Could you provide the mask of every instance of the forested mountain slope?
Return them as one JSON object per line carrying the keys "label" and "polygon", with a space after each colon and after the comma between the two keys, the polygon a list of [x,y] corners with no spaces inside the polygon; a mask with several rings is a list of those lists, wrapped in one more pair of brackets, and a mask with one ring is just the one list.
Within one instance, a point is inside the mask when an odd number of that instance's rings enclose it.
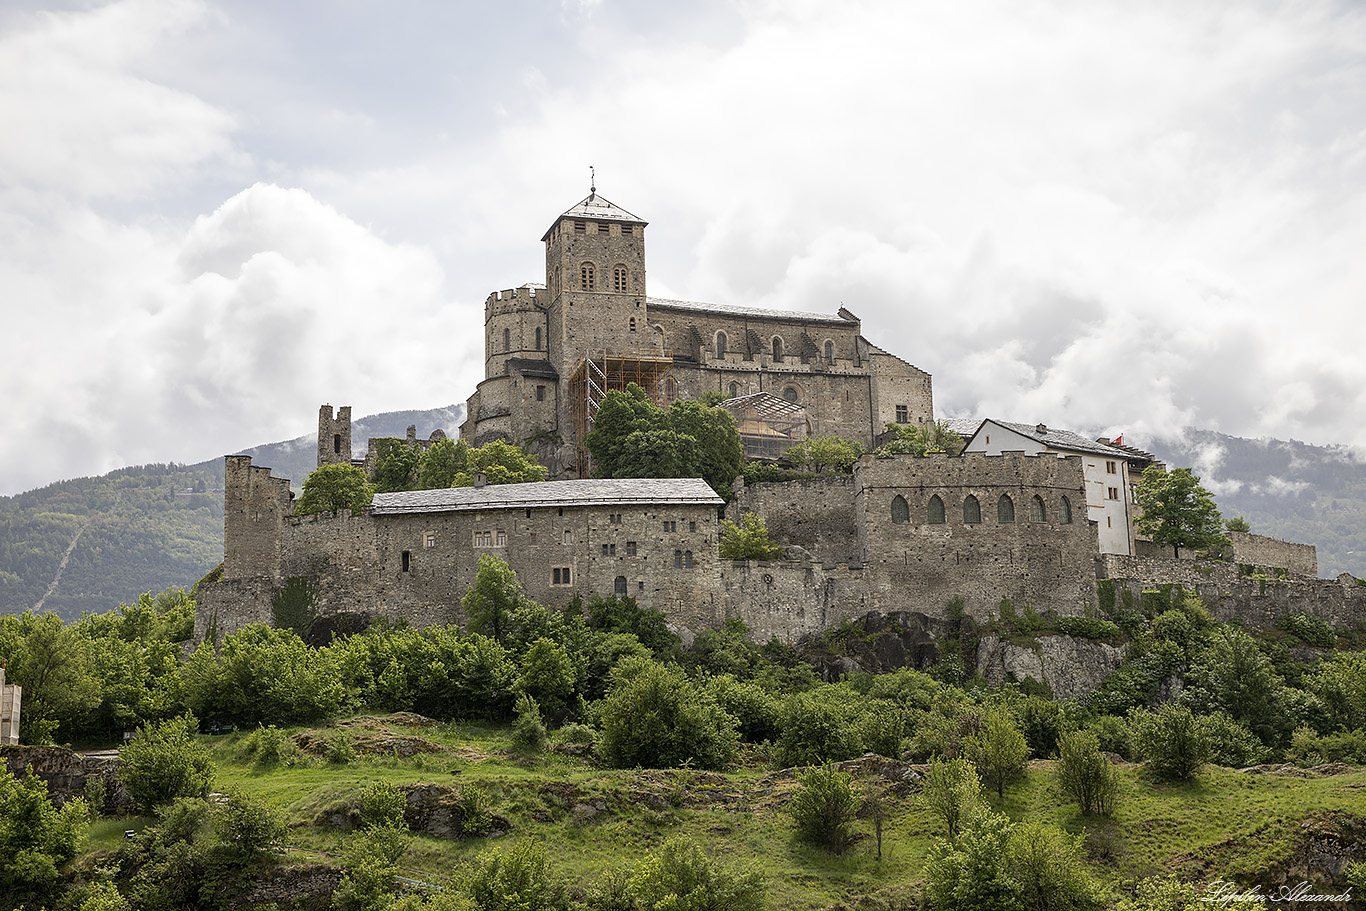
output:
{"label": "forested mountain slope", "polygon": [[1243,516],[1257,534],[1317,545],[1319,576],[1332,577],[1347,571],[1358,577],[1366,576],[1366,460],[1345,446],[1316,446],[1296,441],[1242,439],[1212,431],[1188,430],[1180,440],[1151,440],[1142,445],[1172,467],[1193,467],[1205,486],[1214,493],[1224,517]]}
{"label": "forested mountain slope", "polygon": [[[0,613],[19,613],[32,608],[53,611],[69,621],[85,611],[102,612],[136,600],[141,593],[191,585],[222,560],[223,508],[223,460],[218,458],[193,465],[157,464],[120,469],[103,476],[62,481],[12,497],[0,498]],[[403,436],[407,426],[414,423],[425,438],[436,426],[454,436],[463,417],[463,404],[434,410],[394,412],[360,419],[353,424],[353,445],[360,456],[371,436]],[[276,476],[291,478],[296,491],[316,462],[316,434],[309,433],[296,439],[244,449],[258,465],[270,466]]]}

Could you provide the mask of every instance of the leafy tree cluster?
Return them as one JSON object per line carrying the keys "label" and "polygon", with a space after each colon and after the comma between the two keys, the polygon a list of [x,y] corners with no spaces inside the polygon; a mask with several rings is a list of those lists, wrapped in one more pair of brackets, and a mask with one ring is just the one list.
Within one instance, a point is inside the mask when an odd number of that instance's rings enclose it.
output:
{"label": "leafy tree cluster", "polygon": [[757,513],[744,513],[739,524],[727,519],[721,519],[719,538],[719,553],[722,559],[737,560],[755,559],[760,560],[780,559],[785,553],[784,547],[772,540],[763,520]]}
{"label": "leafy tree cluster", "polygon": [[666,410],[655,405],[643,388],[633,383],[624,390],[608,392],[599,406],[592,429],[585,440],[592,459],[595,476],[606,478],[661,478],[702,477],[722,498],[731,498],[731,485],[741,470],[742,446],[734,418],[727,410],[694,401],[677,400]]}
{"label": "leafy tree cluster", "polygon": [[919,457],[941,452],[956,454],[962,451],[965,442],[961,436],[940,421],[930,425],[887,424],[887,430],[893,436],[874,451],[874,458],[889,459],[896,455],[907,454]]}
{"label": "leafy tree cluster", "polygon": [[807,439],[789,448],[784,454],[784,458],[795,467],[819,474],[828,471],[839,473],[847,473],[852,470],[852,466],[864,452],[862,445],[856,441],[833,436],[815,436]]}
{"label": "leafy tree cluster", "polygon": [[1228,545],[1229,540],[1223,532],[1223,521],[1212,495],[1199,484],[1200,479],[1187,468],[1168,470],[1151,465],[1143,473],[1134,488],[1134,495],[1141,512],[1136,522],[1139,531],[1150,536],[1156,544],[1173,548],[1173,552],[1178,554],[1181,547],[1211,552]]}

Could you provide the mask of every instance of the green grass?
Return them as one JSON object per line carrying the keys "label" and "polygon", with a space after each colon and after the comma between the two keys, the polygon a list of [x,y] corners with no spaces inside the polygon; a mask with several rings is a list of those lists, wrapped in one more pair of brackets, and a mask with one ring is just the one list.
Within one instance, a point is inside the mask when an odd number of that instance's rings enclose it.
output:
{"label": "green grass", "polygon": [[[899,894],[916,891],[927,851],[945,832],[914,795],[890,796],[880,862],[870,822],[857,822],[858,842],[839,856],[797,842],[784,806],[796,782],[770,775],[769,769],[749,765],[724,774],[682,770],[603,770],[582,759],[554,754],[532,763],[505,754],[506,729],[487,725],[453,725],[434,728],[391,728],[393,732],[429,738],[451,752],[405,759],[368,757],[340,766],[307,757],[293,765],[264,769],[251,765],[241,750],[242,735],[215,739],[216,791],[236,787],[285,811],[292,826],[285,842],[298,849],[340,855],[352,835],[313,823],[322,810],[353,803],[357,792],[381,779],[396,783],[475,784],[489,792],[493,812],[511,821],[511,831],[506,837],[445,840],[416,835],[402,864],[414,875],[442,883],[458,876],[481,851],[505,847],[520,836],[543,841],[554,872],[572,884],[587,885],[609,867],[636,863],[674,833],[686,833],[725,863],[759,870],[768,882],[771,908],[817,909],[873,893]],[[998,799],[990,793],[988,804],[1013,818],[1042,821],[1085,838],[1090,871],[1107,884],[1169,871],[1197,883],[1217,878],[1250,880],[1288,858],[1303,819],[1320,813],[1358,810],[1366,793],[1366,769],[1319,780],[1247,775],[1208,766],[1193,782],[1175,784],[1156,781],[1135,765],[1120,768],[1121,797],[1112,818],[1081,817],[1055,784],[1050,763],[1036,763]],[[113,848],[126,828],[141,828],[148,820],[109,820],[98,823],[90,836],[92,848]],[[601,802],[606,807],[586,820],[572,812],[575,805]]]}

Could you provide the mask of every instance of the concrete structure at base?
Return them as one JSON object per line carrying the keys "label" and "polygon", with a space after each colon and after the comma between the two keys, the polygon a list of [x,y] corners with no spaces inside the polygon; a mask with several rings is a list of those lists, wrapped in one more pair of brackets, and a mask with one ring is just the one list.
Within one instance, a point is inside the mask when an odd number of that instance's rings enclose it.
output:
{"label": "concrete structure at base", "polygon": [[730,399],[766,391],[802,408],[811,434],[830,434],[858,440],[868,447],[889,423],[926,424],[933,421],[931,376],[864,339],[859,319],[846,308],[827,314],[658,299],[647,296],[644,245],[645,222],[594,191],[556,219],[542,237],[546,253],[545,281],[490,294],[485,310],[485,377],[469,400],[461,437],[476,445],[501,437],[529,446],[556,478],[588,476],[587,454],[581,441],[603,394],[636,381],[662,403],[717,392]]}
{"label": "concrete structure at base", "polygon": [[253,622],[271,622],[271,601],[293,577],[309,580],[320,614],[364,613],[421,625],[465,623],[461,600],[473,582],[481,555],[496,554],[508,562],[531,599],[561,608],[575,595],[631,595],[645,606],[662,611],[676,629],[696,632],[739,617],[760,637],[791,640],[872,611],[913,611],[943,617],[950,603],[959,600],[970,615],[984,620],[998,610],[1001,598],[1066,615],[1078,615],[1096,603],[1096,531],[1072,505],[1085,501],[1081,460],[1075,457],[941,453],[925,458],[861,459],[851,477],[811,482],[776,496],[763,485],[742,489],[737,509],[767,501],[771,516],[805,511],[807,525],[788,524],[808,545],[809,558],[758,564],[719,559],[717,509],[723,502],[699,479],[572,480],[377,495],[368,511],[292,516],[289,483],[238,455],[226,459],[225,558],[221,580],[200,586],[195,635],[217,637]]}
{"label": "concrete structure at base", "polygon": [[19,741],[20,712],[22,696],[22,687],[15,684],[5,684],[5,667],[0,663],[0,746],[17,745]]}

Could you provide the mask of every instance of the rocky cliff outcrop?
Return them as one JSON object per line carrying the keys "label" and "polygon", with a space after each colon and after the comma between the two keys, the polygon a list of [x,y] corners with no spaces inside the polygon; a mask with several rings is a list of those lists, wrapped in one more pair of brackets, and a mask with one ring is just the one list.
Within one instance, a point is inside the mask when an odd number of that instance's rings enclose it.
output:
{"label": "rocky cliff outcrop", "polygon": [[991,684],[998,685],[1008,680],[1022,682],[1029,678],[1046,685],[1057,700],[1080,698],[1098,690],[1105,678],[1119,668],[1126,654],[1126,648],[1062,634],[1043,635],[1030,647],[1005,642],[993,633],[980,637],[976,657],[977,671]]}
{"label": "rocky cliff outcrop", "polygon": [[93,779],[101,783],[104,796],[104,807],[96,808],[101,813],[115,815],[132,811],[137,805],[117,776],[118,760],[116,750],[97,753],[79,753],[64,747],[6,746],[0,748],[0,754],[9,772],[17,777],[25,774],[26,767],[32,766],[35,774],[47,784],[50,798],[58,806],[72,798],[87,796],[87,783]]}

